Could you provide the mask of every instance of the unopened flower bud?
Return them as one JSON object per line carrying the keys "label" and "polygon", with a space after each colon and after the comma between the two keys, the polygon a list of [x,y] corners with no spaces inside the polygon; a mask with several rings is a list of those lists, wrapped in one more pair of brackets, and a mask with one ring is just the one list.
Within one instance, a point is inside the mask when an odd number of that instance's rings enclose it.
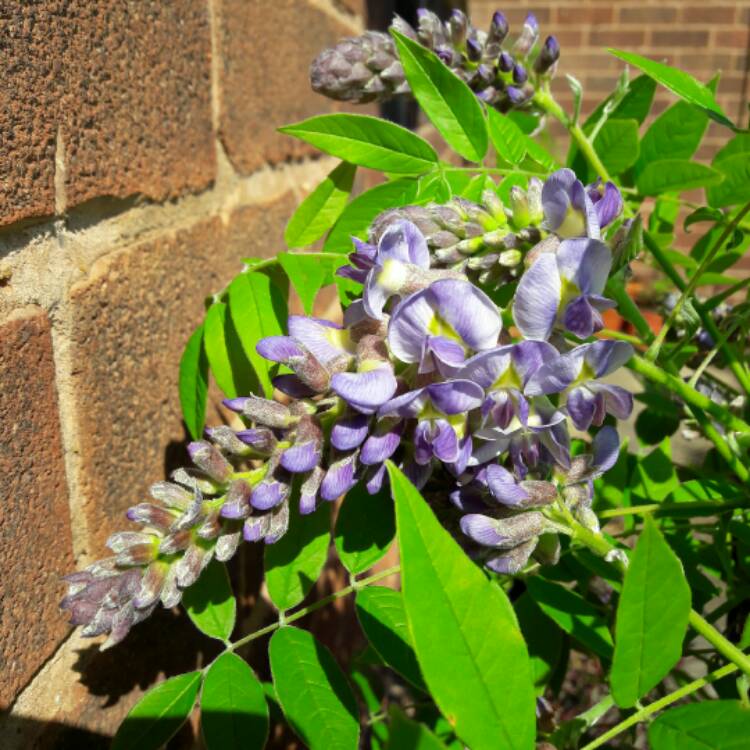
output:
{"label": "unopened flower bud", "polygon": [[514,575],[520,572],[528,562],[531,555],[537,545],[538,537],[533,537],[527,541],[506,551],[501,555],[496,555],[489,558],[485,561],[485,566],[497,573],[505,575]]}
{"label": "unopened flower bud", "polygon": [[512,71],[514,64],[514,60],[512,56],[507,52],[503,51],[500,55],[498,59],[498,67],[501,72],[508,73]]}
{"label": "unopened flower bud", "polygon": [[204,441],[195,441],[188,444],[188,451],[194,464],[216,481],[222,483],[228,480],[232,473],[233,469],[231,465],[217,448],[211,444]]}
{"label": "unopened flower bud", "polygon": [[535,62],[534,67],[535,72],[540,75],[548,72],[560,57],[560,46],[555,36],[548,36]]}
{"label": "unopened flower bud", "polygon": [[276,429],[283,429],[289,427],[295,421],[288,407],[280,403],[263,398],[258,397],[252,396],[225,400],[224,404],[232,410],[243,414],[254,422]]}
{"label": "unopened flower bud", "polygon": [[505,16],[502,12],[496,11],[493,14],[488,35],[488,44],[502,44],[508,33],[509,29],[509,25]]}
{"label": "unopened flower bud", "polygon": [[249,446],[238,438],[236,432],[226,425],[222,425],[214,428],[206,428],[205,433],[208,438],[222,449],[236,456],[247,456],[251,452]]}
{"label": "unopened flower bud", "polygon": [[466,15],[458,9],[454,9],[448,21],[448,26],[452,43],[457,46],[461,46],[466,39],[468,27],[468,21]]}
{"label": "unopened flower bud", "polygon": [[515,185],[510,189],[509,200],[513,222],[517,227],[521,227],[530,223],[531,219],[527,194],[521,187]]}
{"label": "unopened flower bud", "polygon": [[528,78],[528,74],[525,67],[519,63],[516,63],[513,67],[512,74],[514,83],[521,85],[526,82]]}
{"label": "unopened flower bud", "polygon": [[515,249],[507,250],[500,253],[498,257],[498,264],[507,268],[513,268],[517,266],[521,263],[523,256],[522,251]]}

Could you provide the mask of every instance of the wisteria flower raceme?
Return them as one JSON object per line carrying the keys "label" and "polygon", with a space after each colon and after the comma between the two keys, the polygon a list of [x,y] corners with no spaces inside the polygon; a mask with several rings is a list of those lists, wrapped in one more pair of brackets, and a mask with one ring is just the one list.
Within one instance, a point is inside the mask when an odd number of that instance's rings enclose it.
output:
{"label": "wisteria flower raceme", "polygon": [[513,304],[513,315],[516,326],[527,339],[546,340],[558,324],[581,338],[585,338],[602,329],[603,324],[600,312],[615,306],[614,302],[602,296],[612,264],[612,255],[607,245],[598,240],[583,238],[563,240],[555,252],[541,253],[521,278]]}

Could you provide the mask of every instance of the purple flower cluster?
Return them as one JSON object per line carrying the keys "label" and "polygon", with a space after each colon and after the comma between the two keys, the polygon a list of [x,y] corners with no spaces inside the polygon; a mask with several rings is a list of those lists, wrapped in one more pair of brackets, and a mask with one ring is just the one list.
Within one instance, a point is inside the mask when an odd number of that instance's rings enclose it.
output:
{"label": "purple flower cluster", "polygon": [[[463,12],[456,9],[445,23],[430,10],[419,9],[416,29],[397,15],[390,27],[436,53],[440,60],[468,84],[483,101],[503,112],[531,104],[537,85],[554,75],[560,52],[559,44],[555,36],[548,36],[540,46],[537,18],[529,12],[518,35],[511,41],[509,25],[504,13],[494,12],[488,31],[475,28]],[[334,47],[324,50],[312,63],[310,74],[312,89],[333,99],[360,103],[386,100],[395,95],[408,93],[410,89],[391,37],[381,32],[368,31],[361,36],[344,39]]]}
{"label": "purple flower cluster", "polygon": [[[526,253],[524,270],[505,316],[509,326],[511,314],[520,338],[503,329],[503,313],[480,286],[469,280],[464,255],[453,266],[439,260],[419,227],[398,215],[377,231],[377,241],[359,242],[339,273],[362,284],[362,296],[345,311],[343,325],[312,317],[291,315],[286,335],[261,339],[257,353],[284,369],[273,381],[280,397],[272,400],[252,395],[225,401],[246,423],[237,432],[226,426],[206,431],[209,439],[188,447],[197,471],[179,470],[171,483],[157,483],[151,492],[157,504],[142,503],[127,513],[146,530],[113,535],[108,543],[115,556],[69,578],[70,591],[63,603],[87,635],[111,632],[109,643],[117,642],[159,602],[172,607],[212,557],[227,560],[243,539],[273,543],[287,531],[292,501],[303,515],[314,512],[319,503],[335,501],[361,481],[372,495],[384,488],[387,459],[395,461],[432,502],[445,506],[447,521],[471,553],[497,573],[519,572],[533,554],[544,560],[555,559],[558,527],[550,510],[561,502],[581,521],[592,526],[592,480],[613,465],[620,446],[615,428],[602,426],[608,414],[620,420],[631,414],[632,397],[624,388],[602,381],[631,357],[630,345],[614,340],[581,341],[602,328],[600,312],[613,304],[602,295],[613,259],[601,231],[618,216],[623,202],[614,185],[584,187],[570,170],[559,170],[531,192],[540,196],[538,243]],[[571,458],[569,423],[579,430],[599,427],[588,453]],[[491,254],[497,249],[485,243],[472,258]]]}

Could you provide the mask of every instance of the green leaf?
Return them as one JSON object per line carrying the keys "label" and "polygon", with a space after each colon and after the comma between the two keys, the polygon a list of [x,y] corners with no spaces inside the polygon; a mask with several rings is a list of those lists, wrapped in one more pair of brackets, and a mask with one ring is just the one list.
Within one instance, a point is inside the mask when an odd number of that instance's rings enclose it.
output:
{"label": "green leaf", "polygon": [[291,627],[283,627],[274,634],[268,647],[274,684],[279,702],[290,725],[310,750],[357,750],[359,737],[358,709],[355,697],[343,673],[328,649],[317,641],[310,632]]}
{"label": "green leaf", "polygon": [[346,205],[351,192],[357,167],[347,162],[342,162],[330,172],[311,194],[306,197],[298,207],[287,224],[284,235],[285,243],[291,248],[303,247],[314,243],[326,233],[340,216]]}
{"label": "green leaf", "polygon": [[612,657],[613,644],[609,629],[596,608],[579,595],[557,583],[535,576],[526,580],[529,593],[545,614],[566,632],[595,653],[608,660]]}
{"label": "green leaf", "polygon": [[273,364],[259,355],[255,348],[258,341],[264,337],[284,334],[287,316],[286,302],[279,288],[267,274],[257,272],[242,273],[234,279],[228,289],[230,315],[241,342],[244,353],[254,368],[266,397],[271,397],[273,389],[270,373]]}
{"label": "green leaf", "polygon": [[350,163],[384,172],[410,174],[421,174],[431,170],[438,162],[437,154],[431,145],[417,134],[397,124],[368,115],[337,113],[315,116],[299,123],[279,128],[281,132],[294,136],[311,144],[317,148]]}
{"label": "green leaf", "polygon": [[182,600],[183,605],[194,624],[205,634],[222,641],[227,641],[235,625],[236,611],[236,602],[232,592],[230,580],[225,565],[214,559],[206,567],[194,585],[185,590]]}
{"label": "green leaf", "polygon": [[118,730],[111,746],[111,750],[156,750],[164,745],[182,726],[192,712],[201,682],[202,673],[198,670],[165,680],[145,694],[132,708]]}
{"label": "green leaf", "polygon": [[631,479],[632,493],[651,502],[660,502],[679,487],[680,483],[672,460],[670,440],[668,436],[653,450],[644,458],[637,461],[635,474]]}
{"label": "green leaf", "polygon": [[499,157],[511,164],[516,165],[522,162],[526,154],[526,143],[527,137],[514,121],[490,107],[487,112],[490,139]]}
{"label": "green leaf", "polygon": [[[330,232],[324,244],[323,251],[346,253],[352,250],[351,236],[364,238],[373,219],[379,214],[389,208],[404,206],[413,202],[417,195],[418,181],[411,179],[403,178],[375,186],[356,197],[346,208]],[[424,200],[431,200],[428,195]]]}
{"label": "green leaf", "polygon": [[206,404],[208,385],[208,370],[209,366],[203,342],[204,332],[204,326],[200,325],[193,333],[188,341],[180,361],[179,372],[179,394],[183,418],[190,434],[196,440],[203,438],[203,430],[205,423]]}
{"label": "green leaf", "polygon": [[[683,228],[687,233],[689,227],[696,223],[707,222],[711,222],[713,223],[723,221],[725,215],[716,208],[700,207],[691,213],[684,219]],[[693,261],[692,257],[690,260]]]}
{"label": "green leaf", "polygon": [[667,159],[689,160],[695,153],[698,148],[707,128],[709,121],[708,117],[701,111],[684,102],[679,101],[667,109],[655,119],[644,135],[640,147],[640,155],[635,167],[636,176],[640,175],[650,163]]}
{"label": "green leaf", "polygon": [[390,711],[390,736],[386,750],[445,750],[445,746],[426,726],[408,718],[397,706],[393,705]]}
{"label": "green leaf", "polygon": [[713,167],[722,174],[724,179],[720,184],[707,188],[707,200],[712,207],[726,207],[745,203],[750,200],[750,152],[745,152],[732,155],[719,161],[714,160]]}
{"label": "green leaf", "polygon": [[594,147],[602,162],[609,172],[614,175],[619,175],[635,163],[639,152],[639,143],[638,122],[633,119],[611,119],[601,128],[594,141]]}
{"label": "green leaf", "polygon": [[330,537],[330,504],[325,503],[312,514],[303,516],[298,512],[298,491],[290,502],[290,520],[288,532],[276,542],[265,547],[264,556],[265,579],[271,599],[280,611],[285,611],[301,602],[309,592],[317,580],[326,561]]}
{"label": "green leaf", "polygon": [[691,606],[691,595],[680,561],[664,539],[653,520],[648,517],[630,560],[625,576],[617,611],[614,652],[610,680],[613,697],[620,707],[628,708],[633,706],[665,677],[680,658]]}
{"label": "green leaf", "polygon": [[423,677],[438,707],[455,729],[457,735],[473,750],[529,749],[533,747],[535,735],[535,698],[529,658],[513,609],[503,590],[488,579],[481,569],[470,560],[440,523],[417,490],[397,467],[389,461],[387,465],[396,508],[398,538],[400,548],[404,605]]}
{"label": "green leaf", "polygon": [[303,305],[306,314],[311,315],[315,299],[321,288],[335,282],[334,270],[344,263],[344,259],[335,263],[330,258],[322,258],[316,254],[300,254],[280,253],[278,256],[280,264],[288,276]]}
{"label": "green leaf", "polygon": [[357,617],[364,632],[375,651],[383,661],[419,689],[425,690],[424,681],[413,649],[412,640],[408,627],[401,593],[390,588],[379,586],[370,586],[359,591],[356,598],[356,607]]}
{"label": "green leaf", "polygon": [[201,695],[201,728],[207,750],[261,750],[265,745],[269,727],[269,715],[263,686],[245,661],[233,652],[225,652],[216,659],[207,671]]}
{"label": "green leaf", "polygon": [[472,162],[481,162],[487,150],[488,144],[487,126],[481,105],[474,92],[445,65],[434,53],[415,41],[391,29],[406,78],[415,97],[429,119],[452,149],[461,156]]}
{"label": "green leaf", "polygon": [[359,483],[348,492],[339,510],[336,522],[334,535],[335,545],[339,558],[346,569],[353,575],[364,572],[371,567],[387,553],[395,535],[395,519],[393,505],[389,490],[385,489],[373,496],[368,493],[363,483]]}
{"label": "green leaf", "polygon": [[649,113],[654,96],[656,85],[654,79],[646,75],[641,75],[629,82],[627,92],[610,116],[610,119],[635,119],[640,125],[644,122]]}
{"label": "green leaf", "polygon": [[535,162],[548,170],[556,170],[559,166],[558,161],[543,147],[533,138],[527,136],[526,143],[527,156]]}
{"label": "green leaf", "polygon": [[210,368],[219,387],[225,395],[231,398],[258,390],[259,385],[253,369],[246,357],[226,304],[221,302],[216,302],[208,309],[204,323],[204,345]]}
{"label": "green leaf", "polygon": [[716,121],[728,127],[734,127],[716,101],[712,91],[689,74],[664,64],[636,54],[613,49],[607,50],[620,59],[638,68],[662,85],[687,102],[705,111],[707,115]]}
{"label": "green leaf", "polygon": [[538,606],[527,591],[513,603],[523,636],[527,644],[531,661],[534,683],[539,692],[543,692],[545,686],[560,660],[562,654],[563,638],[561,629],[547,617],[543,615]]}
{"label": "green leaf", "polygon": [[650,162],[637,179],[637,186],[641,195],[658,195],[665,192],[680,192],[691,189],[719,184],[723,178],[722,174],[713,168],[698,163],[671,159]]}
{"label": "green leaf", "polygon": [[739,701],[727,700],[715,700],[684,705],[671,708],[656,719],[649,727],[648,737],[651,750],[744,750],[748,745],[748,735],[750,735],[750,711],[742,706]]}

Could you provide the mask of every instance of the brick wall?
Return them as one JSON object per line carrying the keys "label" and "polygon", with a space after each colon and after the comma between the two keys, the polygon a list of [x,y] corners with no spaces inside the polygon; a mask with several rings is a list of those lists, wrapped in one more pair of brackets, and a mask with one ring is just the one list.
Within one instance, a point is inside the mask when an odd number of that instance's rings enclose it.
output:
{"label": "brick wall", "polygon": [[0,5],[0,57],[3,61],[0,107],[0,670],[0,744],[3,748],[102,747],[134,700],[156,679],[192,668],[211,651],[175,613],[162,612],[136,631],[125,647],[104,655],[72,633],[56,606],[64,590],[59,576],[103,554],[103,539],[122,523],[122,514],[175,460],[183,461],[185,433],[180,422],[176,383],[178,362],[186,337],[203,316],[203,298],[240,270],[242,256],[272,254],[281,247],[284,224],[300,197],[331,167],[305,147],[275,133],[276,126],[332,108],[308,89],[307,66],[321,48],[362,29],[361,3],[356,0],[128,0],[39,0]]}
{"label": "brick wall", "polygon": [[[502,0],[469,0],[472,21],[481,28],[487,28],[492,11],[499,9],[504,10],[514,28],[519,29],[527,10],[536,13],[543,34],[555,34],[561,43],[562,54],[553,90],[570,112],[572,100],[564,75],[573,73],[585,86],[584,113],[588,113],[614,86],[623,64],[605,51],[608,46],[635,52],[679,66],[706,83],[718,71],[722,72],[717,99],[729,116],[746,124],[750,84],[748,73],[748,49],[750,45],[750,0],[705,0],[699,3],[692,0],[536,0],[503,4]],[[712,123],[701,156],[710,156],[727,137],[727,130]],[[657,113],[676,100],[665,90],[659,87],[653,112]]]}

